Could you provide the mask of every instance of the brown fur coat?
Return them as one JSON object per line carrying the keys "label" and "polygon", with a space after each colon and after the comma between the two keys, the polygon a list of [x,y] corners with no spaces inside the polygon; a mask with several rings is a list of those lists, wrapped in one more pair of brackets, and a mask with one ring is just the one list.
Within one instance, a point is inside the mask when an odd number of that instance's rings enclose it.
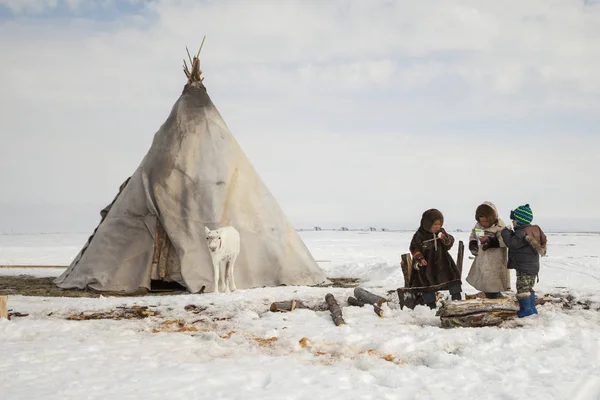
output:
{"label": "brown fur coat", "polygon": [[456,264],[449,252],[454,243],[454,237],[446,232],[442,227],[441,231],[446,235],[446,240],[435,239],[436,244],[432,239],[434,238],[431,228],[435,220],[439,220],[443,223],[443,215],[439,210],[431,209],[423,213],[420,226],[413,236],[410,245],[410,250],[414,259],[413,266],[416,266],[419,259],[424,259],[428,262],[426,266],[420,266],[418,270],[414,269],[411,276],[409,287],[424,287],[449,283],[461,279],[460,273]]}

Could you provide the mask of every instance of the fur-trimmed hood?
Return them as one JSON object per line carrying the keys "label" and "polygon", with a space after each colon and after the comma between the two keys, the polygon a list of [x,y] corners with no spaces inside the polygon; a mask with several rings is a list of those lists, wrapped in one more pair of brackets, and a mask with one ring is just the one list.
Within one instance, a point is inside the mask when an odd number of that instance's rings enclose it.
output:
{"label": "fur-trimmed hood", "polygon": [[[475,223],[474,229],[483,229],[487,232],[493,233],[497,233],[503,229],[506,226],[502,219],[498,216],[498,212],[496,206],[491,202],[485,201],[478,206],[475,213],[476,225]],[[478,216],[482,216],[480,215],[486,216],[491,222],[491,226],[486,228],[485,228],[479,223]],[[476,240],[475,234],[473,229],[471,236],[469,240]]]}
{"label": "fur-trimmed hood", "polygon": [[492,202],[486,201],[477,207],[475,214],[475,220],[479,223],[478,216],[486,216],[493,226],[498,220],[498,212],[496,206]]}
{"label": "fur-trimmed hood", "polygon": [[427,232],[431,232],[431,228],[433,224],[436,220],[440,220],[442,227],[444,222],[444,217],[440,210],[434,209],[430,209],[423,212],[420,224],[421,228],[427,231]]}
{"label": "fur-trimmed hood", "polygon": [[537,225],[527,225],[523,228],[526,234],[525,239],[541,256],[545,256],[547,252],[547,238],[545,234],[541,228]]}

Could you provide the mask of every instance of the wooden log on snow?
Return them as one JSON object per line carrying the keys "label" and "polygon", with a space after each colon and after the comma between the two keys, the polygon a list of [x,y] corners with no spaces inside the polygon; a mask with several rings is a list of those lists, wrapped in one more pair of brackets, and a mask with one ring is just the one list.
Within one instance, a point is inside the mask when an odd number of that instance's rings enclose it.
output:
{"label": "wooden log on snow", "polygon": [[289,301],[275,302],[271,304],[270,309],[271,312],[289,312],[293,311],[296,307],[296,300],[291,300]]}
{"label": "wooden log on snow", "polygon": [[367,303],[362,302],[351,296],[349,297],[348,297],[347,301],[350,306],[355,306],[362,307]]}
{"label": "wooden log on snow", "polygon": [[519,309],[519,305],[511,298],[490,299],[484,299],[478,298],[469,300],[447,302],[439,309],[436,315],[440,316],[442,327],[446,328],[459,327],[472,327],[495,326],[500,324],[505,321],[516,318],[516,313]]}
{"label": "wooden log on snow", "polygon": [[287,300],[289,301],[274,302],[271,304],[270,309],[271,312],[290,312],[297,308],[308,308],[305,304],[300,301],[294,300]]}
{"label": "wooden log on snow", "polygon": [[488,312],[483,312],[467,315],[469,316],[459,316],[441,317],[441,327],[444,328],[467,327],[477,327],[496,326],[508,320],[514,319],[517,316],[515,311],[499,310],[498,311]]}
{"label": "wooden log on snow", "polygon": [[325,300],[330,310],[333,321],[336,326],[340,326],[346,324],[343,318],[341,309],[334,296],[330,292],[325,296]]}
{"label": "wooden log on snow", "polygon": [[506,298],[494,299],[477,299],[447,302],[438,310],[439,316],[459,316],[472,314],[478,312],[489,312],[501,310],[512,311],[516,313],[519,309],[519,304],[512,299],[505,297]]}
{"label": "wooden log on snow", "polygon": [[384,298],[357,286],[354,290],[354,294],[357,300],[366,303],[370,304],[377,305],[377,307],[381,307],[384,302],[387,302],[387,299]]}
{"label": "wooden log on snow", "polygon": [[7,308],[8,296],[0,296],[0,318],[3,318],[8,319],[8,310]]}
{"label": "wooden log on snow", "polygon": [[286,301],[273,302],[269,308],[271,312],[290,312],[296,309],[308,309],[314,311],[325,311],[329,310],[329,305],[325,302],[319,303],[314,305],[310,305],[310,306],[299,300],[288,300]]}
{"label": "wooden log on snow", "polygon": [[[363,302],[353,297],[348,297],[347,301],[350,306],[355,306],[362,307],[368,303]],[[376,314],[380,317],[383,317],[383,310],[379,307],[377,305],[373,304],[373,309]]]}

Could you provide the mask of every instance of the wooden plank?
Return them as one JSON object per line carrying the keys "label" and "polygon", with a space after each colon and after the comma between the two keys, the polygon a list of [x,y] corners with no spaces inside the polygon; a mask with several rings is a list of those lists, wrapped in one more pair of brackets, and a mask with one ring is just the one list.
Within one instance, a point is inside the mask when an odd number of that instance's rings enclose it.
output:
{"label": "wooden plank", "polygon": [[419,287],[408,287],[398,288],[398,290],[409,292],[432,292],[442,290],[448,290],[448,287],[452,284],[456,282],[461,282],[460,278],[456,280],[454,280],[435,285]]}
{"label": "wooden plank", "polygon": [[0,296],[0,318],[3,318],[8,319],[8,312],[7,308],[8,296]]}

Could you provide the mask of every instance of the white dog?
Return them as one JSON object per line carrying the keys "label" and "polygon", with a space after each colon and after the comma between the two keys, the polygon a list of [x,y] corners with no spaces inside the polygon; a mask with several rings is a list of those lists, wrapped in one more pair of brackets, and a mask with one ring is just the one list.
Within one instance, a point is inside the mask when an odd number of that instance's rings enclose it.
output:
{"label": "white dog", "polygon": [[234,279],[234,266],[240,250],[240,237],[238,232],[233,226],[226,226],[215,230],[211,230],[205,226],[207,244],[209,249],[212,260],[214,274],[213,278],[214,284],[214,293],[219,293],[219,282],[222,281],[227,293],[237,290]]}

